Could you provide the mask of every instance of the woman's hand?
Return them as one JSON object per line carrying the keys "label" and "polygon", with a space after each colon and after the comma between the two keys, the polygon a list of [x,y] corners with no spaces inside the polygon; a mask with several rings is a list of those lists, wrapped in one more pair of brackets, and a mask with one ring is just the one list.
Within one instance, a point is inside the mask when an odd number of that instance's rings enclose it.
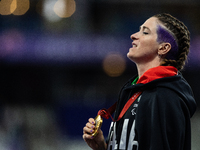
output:
{"label": "woman's hand", "polygon": [[93,131],[94,133],[95,127],[95,120],[92,118],[90,118],[86,124],[86,125],[83,129],[83,138],[88,145],[89,146],[94,150],[106,150],[107,146],[104,139],[103,133],[101,129],[99,129],[98,133],[94,138],[92,135]]}

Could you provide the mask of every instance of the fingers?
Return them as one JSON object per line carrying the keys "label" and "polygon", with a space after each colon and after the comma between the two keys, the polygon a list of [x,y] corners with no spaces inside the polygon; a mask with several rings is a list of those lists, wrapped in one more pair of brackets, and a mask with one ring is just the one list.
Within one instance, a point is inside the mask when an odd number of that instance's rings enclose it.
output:
{"label": "fingers", "polygon": [[83,133],[93,134],[92,133],[94,132],[95,126],[89,123],[87,123],[85,127],[83,129]]}
{"label": "fingers", "polygon": [[94,138],[92,135],[88,134],[83,134],[83,138],[85,141],[90,140]]}
{"label": "fingers", "polygon": [[92,118],[91,117],[88,121],[92,124],[95,125],[95,120]]}
{"label": "fingers", "polygon": [[83,138],[84,140],[89,139],[93,139],[92,133],[94,132],[95,128],[95,120],[92,118],[90,118],[86,124],[86,125],[83,129]]}

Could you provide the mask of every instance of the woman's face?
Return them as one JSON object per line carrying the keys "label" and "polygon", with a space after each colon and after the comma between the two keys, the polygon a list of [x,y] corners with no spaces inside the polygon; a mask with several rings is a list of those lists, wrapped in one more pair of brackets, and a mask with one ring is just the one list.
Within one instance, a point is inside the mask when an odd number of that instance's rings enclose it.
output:
{"label": "woman's face", "polygon": [[133,40],[132,45],[132,46],[129,50],[127,57],[134,62],[138,64],[139,63],[147,63],[152,61],[156,59],[157,56],[158,58],[158,50],[160,45],[159,44],[157,41],[157,28],[158,22],[157,18],[153,17],[151,17],[141,26],[139,32],[136,33],[131,35],[131,39]]}

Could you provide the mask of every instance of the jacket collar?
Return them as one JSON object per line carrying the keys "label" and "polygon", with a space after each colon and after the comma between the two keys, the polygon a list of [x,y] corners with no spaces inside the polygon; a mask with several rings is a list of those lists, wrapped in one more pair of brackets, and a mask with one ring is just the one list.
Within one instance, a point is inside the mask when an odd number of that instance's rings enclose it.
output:
{"label": "jacket collar", "polygon": [[177,75],[178,71],[175,67],[171,66],[157,66],[159,67],[155,67],[148,70],[141,76],[137,82],[137,84],[140,83],[145,84],[150,82],[154,80],[166,77],[174,76]]}

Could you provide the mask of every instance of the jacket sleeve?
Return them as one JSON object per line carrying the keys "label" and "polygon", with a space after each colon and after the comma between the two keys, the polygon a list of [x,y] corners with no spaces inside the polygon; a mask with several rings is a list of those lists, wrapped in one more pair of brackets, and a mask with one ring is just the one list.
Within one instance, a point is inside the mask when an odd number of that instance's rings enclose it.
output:
{"label": "jacket sleeve", "polygon": [[138,136],[139,150],[190,150],[191,144],[190,118],[188,109],[186,105],[180,96],[172,90],[164,88],[160,88],[149,91],[144,92],[140,101],[137,112],[136,119],[136,124],[135,129]]}

